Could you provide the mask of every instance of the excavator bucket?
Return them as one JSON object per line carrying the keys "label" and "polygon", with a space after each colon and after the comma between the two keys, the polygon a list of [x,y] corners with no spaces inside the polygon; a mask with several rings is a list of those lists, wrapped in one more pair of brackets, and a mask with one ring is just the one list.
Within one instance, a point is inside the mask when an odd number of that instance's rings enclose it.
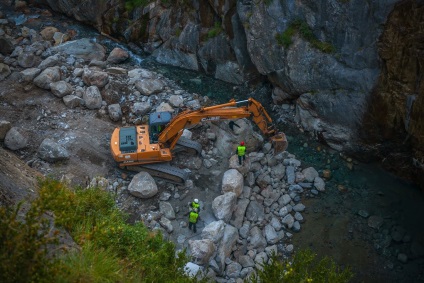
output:
{"label": "excavator bucket", "polygon": [[274,148],[274,154],[277,154],[286,150],[288,146],[288,143],[285,134],[281,132],[277,133],[277,134],[270,138]]}

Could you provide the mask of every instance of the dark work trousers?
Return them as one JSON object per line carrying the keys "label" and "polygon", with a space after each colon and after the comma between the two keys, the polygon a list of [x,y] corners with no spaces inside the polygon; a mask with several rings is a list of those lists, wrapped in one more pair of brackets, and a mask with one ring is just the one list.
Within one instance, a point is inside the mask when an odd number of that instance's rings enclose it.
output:
{"label": "dark work trousers", "polygon": [[238,157],[239,161],[239,165],[240,165],[244,164],[242,162],[242,160],[245,161],[245,155],[241,156],[239,155]]}
{"label": "dark work trousers", "polygon": [[196,233],[197,232],[196,227],[196,223],[189,222],[189,229],[191,230],[193,227],[193,232]]}

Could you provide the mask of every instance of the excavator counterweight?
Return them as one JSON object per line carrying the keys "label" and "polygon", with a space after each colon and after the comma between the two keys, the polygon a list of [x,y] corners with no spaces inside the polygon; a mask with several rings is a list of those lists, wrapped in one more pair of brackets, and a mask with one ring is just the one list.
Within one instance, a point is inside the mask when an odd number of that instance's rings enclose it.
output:
{"label": "excavator counterweight", "polygon": [[227,103],[208,107],[204,107],[198,110],[186,110],[172,117],[171,112],[156,112],[149,115],[149,124],[118,128],[116,128],[112,134],[110,146],[113,158],[116,160],[121,168],[132,169],[137,171],[144,170],[144,166],[148,172],[157,177],[164,178],[171,182],[179,183],[184,182],[187,177],[187,172],[188,171],[163,164],[172,160],[173,154],[185,150],[201,151],[201,146],[196,142],[181,138],[184,129],[197,124],[208,121],[231,120],[243,118],[249,118],[253,120],[260,130],[262,134],[269,138],[273,145],[275,153],[284,151],[287,147],[287,140],[284,133],[278,132],[270,117],[262,105],[257,101],[251,98],[241,101],[231,100]]}

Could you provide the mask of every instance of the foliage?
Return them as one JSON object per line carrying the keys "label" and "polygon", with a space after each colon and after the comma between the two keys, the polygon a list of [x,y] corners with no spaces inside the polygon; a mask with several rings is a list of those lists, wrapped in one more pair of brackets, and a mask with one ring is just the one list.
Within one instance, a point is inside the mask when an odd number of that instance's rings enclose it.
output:
{"label": "foliage", "polygon": [[208,37],[207,35],[208,39],[209,39],[213,38],[219,35],[223,30],[220,23],[219,22],[215,22],[214,27],[210,30],[208,32]]}
{"label": "foliage", "polygon": [[[126,222],[126,217],[115,207],[113,198],[106,192],[98,188],[90,188],[86,189],[78,188],[70,190],[63,183],[49,179],[40,181],[39,197],[31,203],[31,209],[26,215],[25,221],[21,222],[16,220],[17,210],[13,213],[8,212],[4,209],[0,210],[1,216],[1,272],[0,276],[1,282],[21,282],[30,281],[39,282],[44,280],[52,282],[199,282],[185,275],[183,268],[188,260],[184,251],[176,254],[174,243],[163,240],[162,234],[150,232],[142,223],[131,225]],[[46,257],[46,249],[41,249],[51,242],[48,233],[48,227],[40,217],[46,210],[55,215],[55,225],[65,228],[80,246],[81,250],[64,254],[57,260],[51,260]],[[6,260],[11,254],[14,261]],[[20,278],[29,278],[32,280],[18,280]],[[16,279],[15,274],[20,277]]]}
{"label": "foliage", "polygon": [[268,6],[271,4],[272,4],[273,0],[264,0],[265,5]]}
{"label": "foliage", "polygon": [[335,51],[334,47],[329,43],[318,40],[307,23],[303,21],[299,20],[294,20],[289,26],[283,33],[276,34],[276,39],[278,44],[283,46],[287,49],[292,43],[292,38],[296,32],[297,32],[315,48],[325,53],[331,53]]}
{"label": "foliage", "polygon": [[53,277],[61,271],[55,266],[55,261],[48,258],[47,250],[47,246],[56,242],[54,234],[50,235],[50,224],[47,218],[43,218],[42,212],[36,207],[32,207],[24,216],[18,216],[24,213],[20,203],[15,209],[3,207],[0,207],[0,282],[52,282]]}
{"label": "foliage", "polygon": [[149,0],[125,0],[125,9],[128,11],[132,11],[136,8],[143,6],[147,6],[150,2]]}
{"label": "foliage", "polygon": [[271,263],[262,265],[262,270],[258,270],[253,276],[245,280],[245,282],[260,282],[264,283],[271,282],[283,282],[287,283],[312,282],[322,283],[329,282],[336,283],[349,282],[353,275],[351,271],[348,268],[343,270],[335,264],[333,260],[327,257],[317,260],[315,255],[309,250],[302,251],[299,251],[293,258],[291,262],[287,260],[280,261],[275,254],[271,258]]}

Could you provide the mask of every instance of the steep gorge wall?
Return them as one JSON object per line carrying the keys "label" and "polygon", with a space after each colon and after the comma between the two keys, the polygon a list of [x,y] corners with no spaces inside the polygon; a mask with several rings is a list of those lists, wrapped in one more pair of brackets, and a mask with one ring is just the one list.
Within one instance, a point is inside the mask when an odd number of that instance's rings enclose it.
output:
{"label": "steep gorge wall", "polygon": [[[371,1],[351,0],[201,0],[153,1],[142,7],[128,7],[132,1],[116,0],[88,0],[83,2],[74,0],[33,0],[34,3],[48,5],[55,11],[63,13],[94,26],[100,31],[124,41],[135,43],[154,56],[159,62],[207,73],[219,79],[236,84],[241,84],[267,78],[274,87],[272,95],[274,103],[296,102],[297,120],[303,128],[314,133],[333,148],[346,151],[359,157],[387,157],[388,152],[398,156],[410,154],[405,169],[415,164],[415,170],[423,170],[422,149],[424,145],[422,106],[422,62],[418,58],[422,51],[422,0],[375,0]],[[405,135],[409,137],[407,147],[402,139]]]}

